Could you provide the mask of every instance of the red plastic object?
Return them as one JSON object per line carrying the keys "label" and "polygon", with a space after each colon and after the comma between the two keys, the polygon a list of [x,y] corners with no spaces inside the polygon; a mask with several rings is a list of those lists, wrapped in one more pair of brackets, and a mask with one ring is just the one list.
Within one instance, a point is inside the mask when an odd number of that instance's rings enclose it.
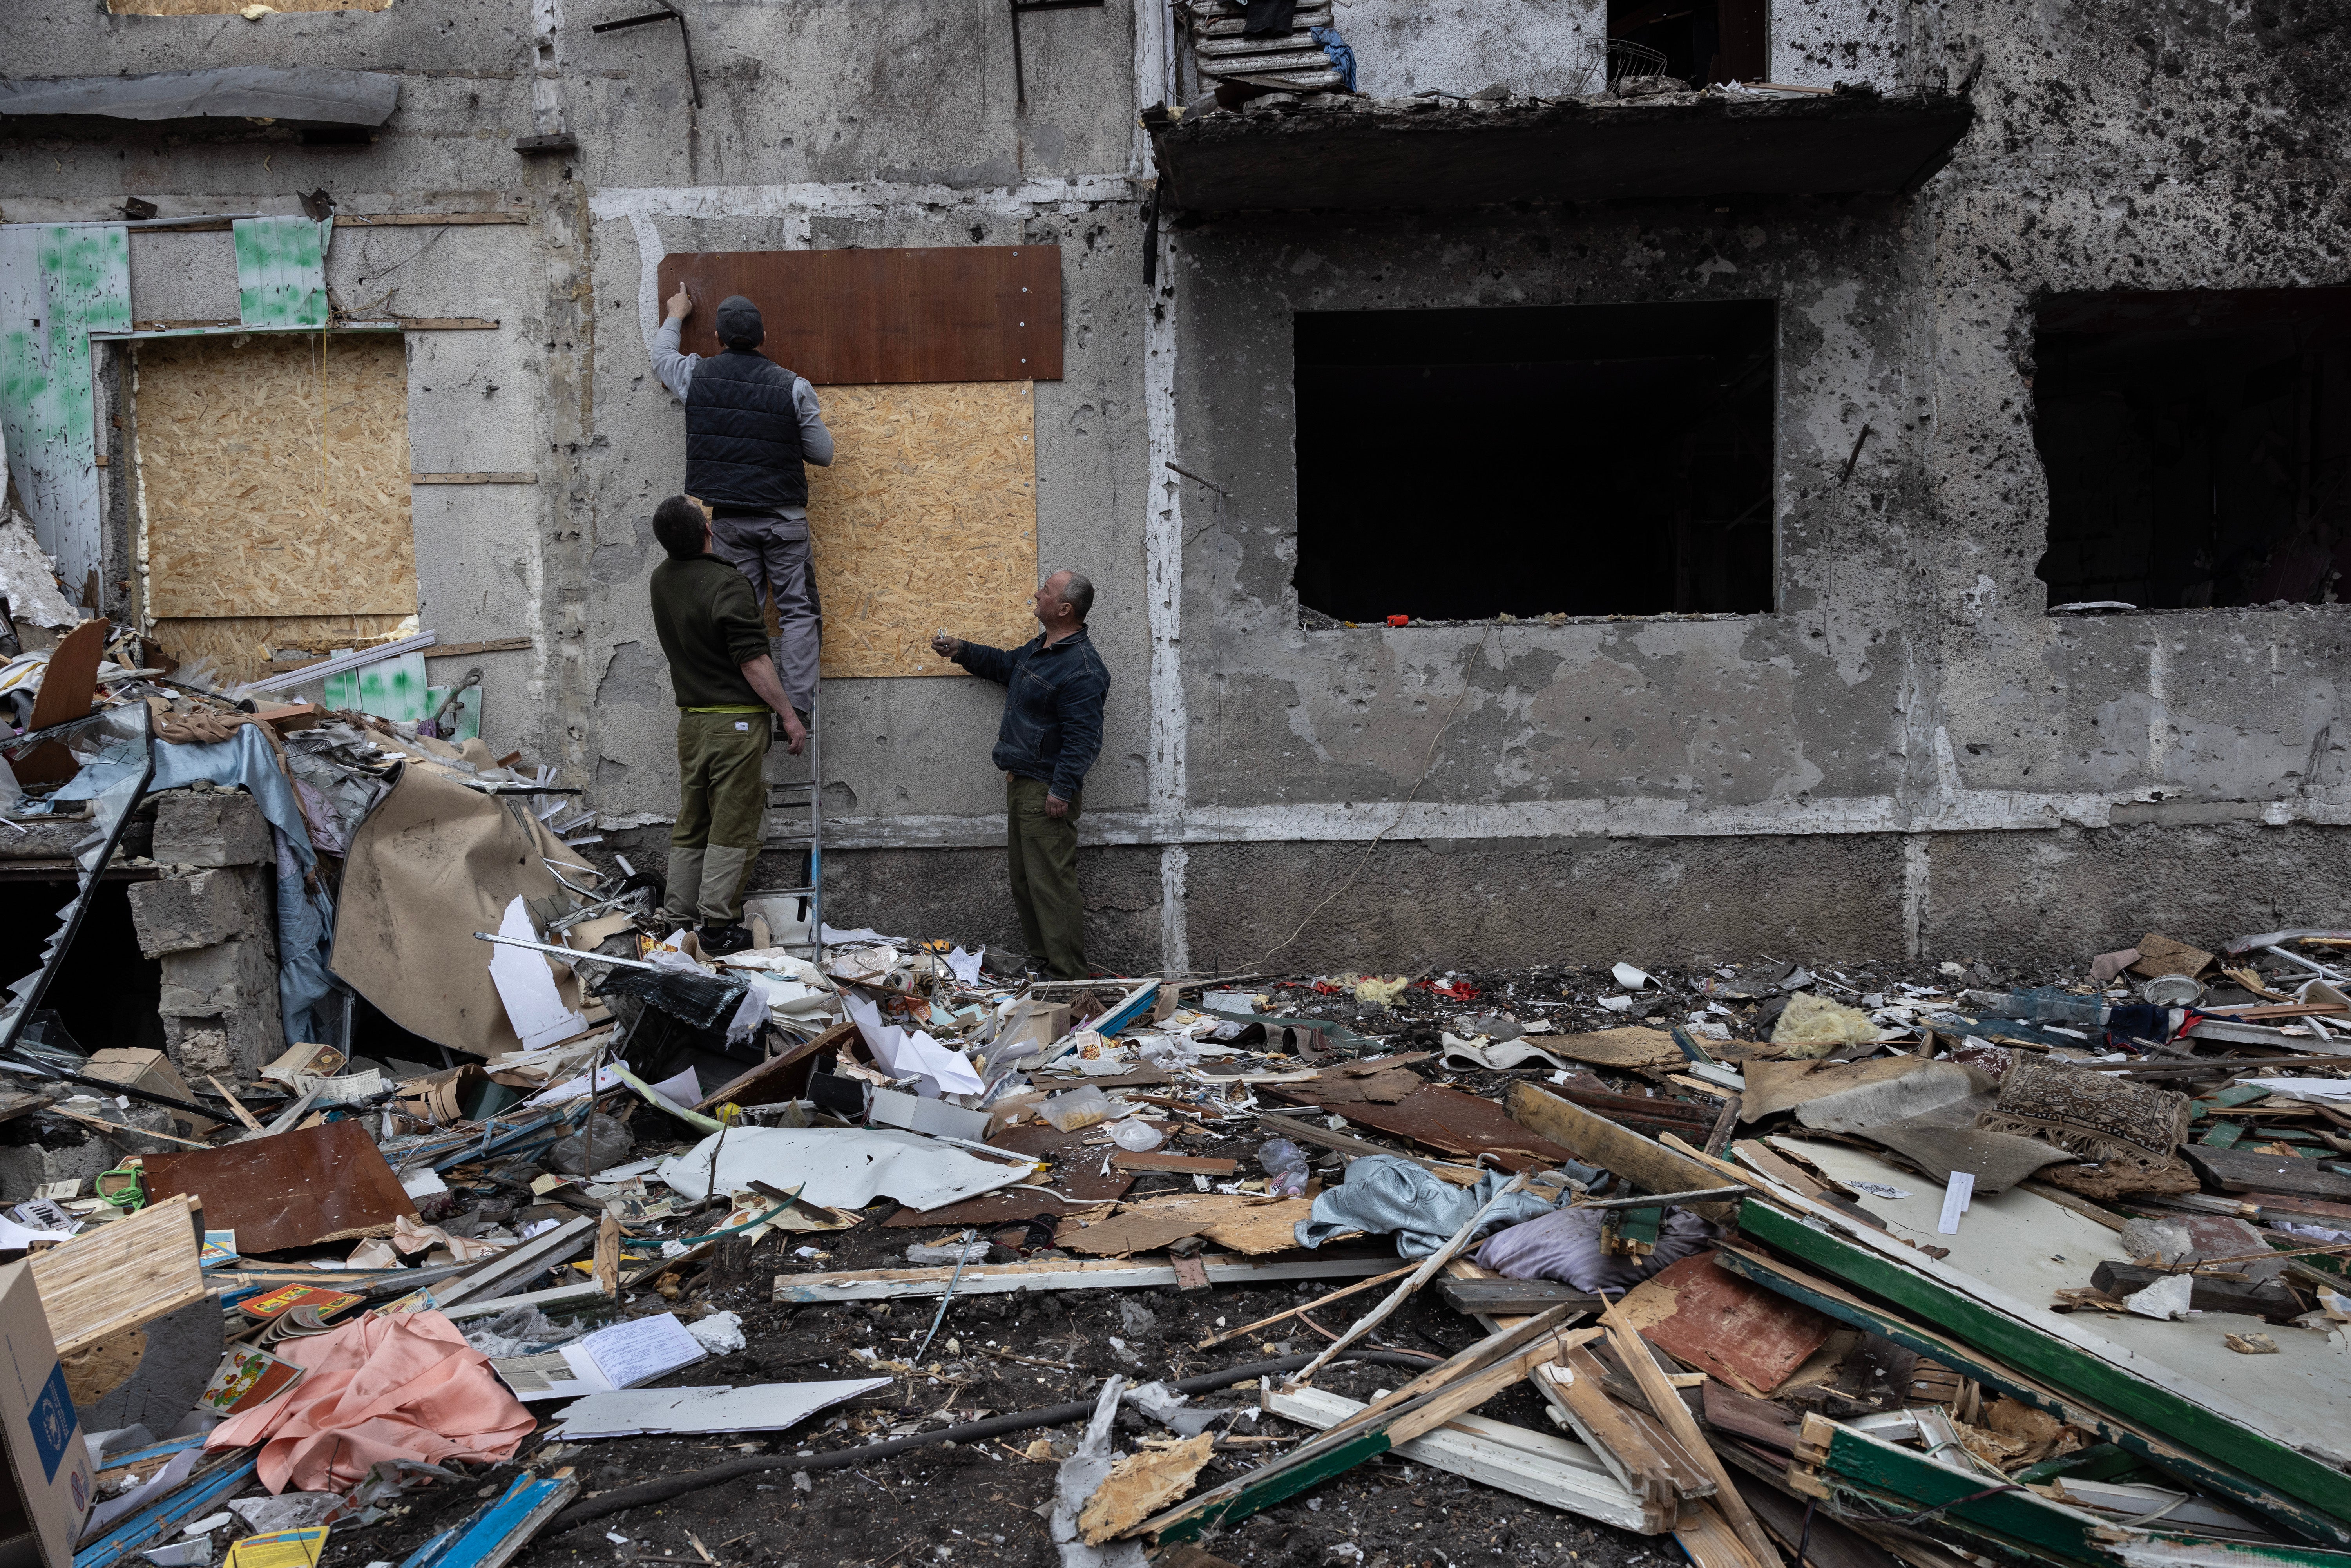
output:
{"label": "red plastic object", "polygon": [[1393,614],[1386,617],[1386,623],[1392,627],[1404,627],[1409,623],[1410,616],[1399,614]]}
{"label": "red plastic object", "polygon": [[1479,990],[1466,982],[1456,982],[1438,983],[1421,982],[1426,988],[1435,993],[1455,1000],[1466,1001],[1477,998],[1480,994]]}

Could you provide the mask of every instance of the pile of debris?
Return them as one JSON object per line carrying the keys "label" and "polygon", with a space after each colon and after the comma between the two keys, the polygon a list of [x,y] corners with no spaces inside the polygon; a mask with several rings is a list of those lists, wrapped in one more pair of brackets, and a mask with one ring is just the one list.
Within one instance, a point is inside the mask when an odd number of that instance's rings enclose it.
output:
{"label": "pile of debris", "polygon": [[39,984],[21,988],[0,1052],[1,1124],[96,1133],[110,1164],[0,1196],[0,1333],[31,1379],[1,1386],[8,1453],[47,1564],[502,1563],[532,1546],[756,1564],[785,1525],[794,1556],[880,1559],[879,1531],[955,1561],[1216,1563],[1217,1553],[1356,1563],[1488,1550],[1541,1563],[1603,1541],[1669,1535],[1701,1565],[2332,1561],[2351,1541],[2351,1437],[2339,1428],[2351,1299],[2335,1289],[2351,1246],[2351,931],[2266,932],[2208,953],[2156,934],[2037,986],[1977,963],[1891,972],[1788,963],[1409,976],[1037,978],[948,941],[820,927],[799,957],[775,938],[716,957],[654,916],[646,880],[589,866],[559,835],[575,803],[539,773],[360,714],[255,713],[135,674],[93,712],[7,743],[14,821],[69,817],[89,867],[114,857],[141,795],[164,786],[208,809],[246,799],[278,838],[278,898],[335,935],[305,953],[445,1058],[438,1068],[312,1042],[189,1081],[186,1050],[94,1051],[38,1027]]}

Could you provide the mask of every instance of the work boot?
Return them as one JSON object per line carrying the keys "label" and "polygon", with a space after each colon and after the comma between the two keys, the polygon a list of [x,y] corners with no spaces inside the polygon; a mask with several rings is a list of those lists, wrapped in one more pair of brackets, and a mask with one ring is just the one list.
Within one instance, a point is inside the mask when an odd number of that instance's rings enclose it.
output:
{"label": "work boot", "polygon": [[703,954],[715,957],[732,954],[750,947],[754,939],[750,930],[739,924],[704,925],[697,930],[697,938]]}
{"label": "work boot", "polygon": [[695,922],[704,876],[705,848],[685,849],[673,846],[669,853],[665,893],[661,913],[664,919],[677,925],[689,925]]}

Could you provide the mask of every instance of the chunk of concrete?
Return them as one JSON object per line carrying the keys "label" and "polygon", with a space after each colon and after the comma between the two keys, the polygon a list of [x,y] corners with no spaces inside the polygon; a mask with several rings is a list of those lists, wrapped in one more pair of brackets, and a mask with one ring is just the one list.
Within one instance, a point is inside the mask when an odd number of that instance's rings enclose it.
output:
{"label": "chunk of concrete", "polygon": [[263,871],[256,866],[217,868],[128,886],[135,937],[143,956],[152,958],[250,936],[266,939],[274,918]]}
{"label": "chunk of concrete", "polygon": [[[262,1064],[284,1050],[274,941],[250,936],[208,946],[163,956],[159,1009],[165,1023],[166,1049],[183,1072],[220,1071],[239,1081],[257,1076]],[[198,1064],[187,1046],[192,1032],[221,1034],[225,1043],[225,1065]],[[208,1058],[225,1054],[212,1042],[206,1042]]]}
{"label": "chunk of concrete", "polygon": [[159,797],[151,857],[165,864],[185,864],[204,868],[274,864],[274,849],[268,826],[256,801],[245,791],[170,791]]}

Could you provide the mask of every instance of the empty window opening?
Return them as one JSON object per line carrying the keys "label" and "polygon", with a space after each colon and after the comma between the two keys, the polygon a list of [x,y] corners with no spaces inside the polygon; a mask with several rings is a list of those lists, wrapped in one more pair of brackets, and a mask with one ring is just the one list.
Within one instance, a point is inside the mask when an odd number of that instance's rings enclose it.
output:
{"label": "empty window opening", "polygon": [[1295,320],[1299,536],[1294,583],[1305,611],[1358,623],[1402,614],[1424,621],[1771,611],[1774,601],[1772,478],[1775,307],[1769,301],[1302,313]]}
{"label": "empty window opening", "polygon": [[2048,549],[2038,568],[2052,608],[2120,604],[2141,610],[2351,600],[2351,288],[2123,293],[2061,297],[2043,307],[2037,321],[2034,434],[2048,480]]}
{"label": "empty window opening", "polygon": [[1765,0],[1609,0],[1609,37],[1625,40],[1663,56],[1663,73],[1694,86],[1729,81],[1755,82],[1764,78],[1767,48]]}

